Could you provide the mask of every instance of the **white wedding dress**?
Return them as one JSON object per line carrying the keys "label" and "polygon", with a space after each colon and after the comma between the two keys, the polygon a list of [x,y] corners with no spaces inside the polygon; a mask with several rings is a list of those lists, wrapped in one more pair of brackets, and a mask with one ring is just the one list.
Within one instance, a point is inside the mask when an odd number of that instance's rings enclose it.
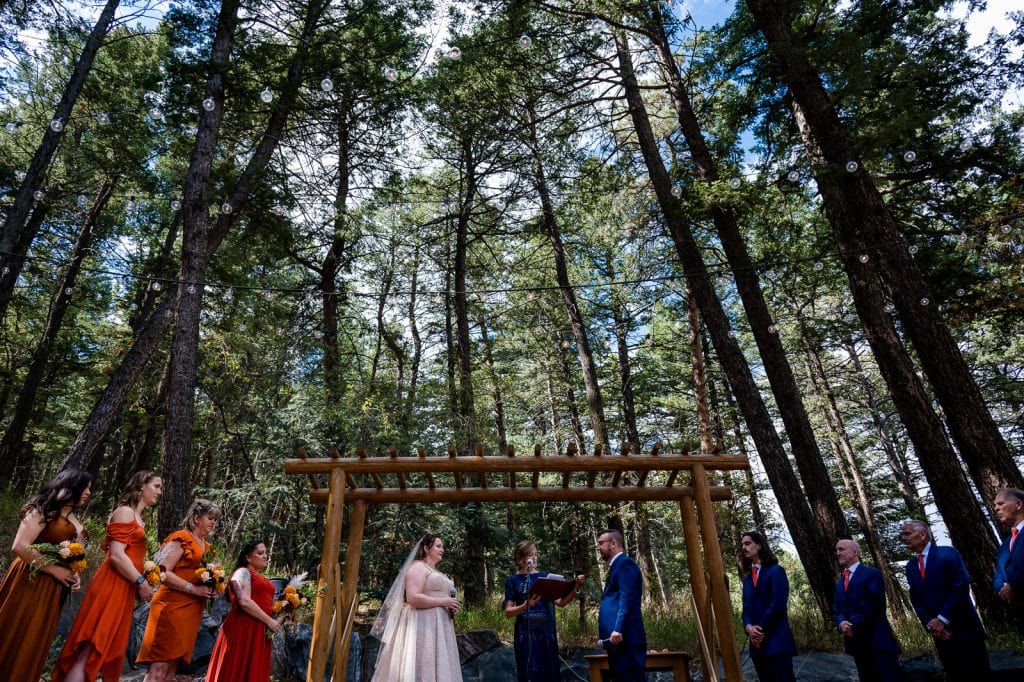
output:
{"label": "white wedding dress", "polygon": [[[394,612],[390,614],[384,632],[372,682],[462,682],[462,675],[455,632],[451,617],[447,609],[440,607],[418,609],[403,601],[394,607]],[[426,580],[423,593],[429,597],[445,598],[450,596],[453,583],[446,575],[428,566],[430,572]]]}

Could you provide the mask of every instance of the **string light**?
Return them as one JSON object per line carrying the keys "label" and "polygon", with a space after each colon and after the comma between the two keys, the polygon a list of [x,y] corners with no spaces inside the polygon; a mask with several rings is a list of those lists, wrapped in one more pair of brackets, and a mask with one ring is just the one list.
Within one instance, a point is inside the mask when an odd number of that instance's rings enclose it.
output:
{"label": "string light", "polygon": [[859,164],[855,161],[851,160],[845,163],[845,169],[850,173],[855,173],[859,168]]}
{"label": "string light", "polygon": [[454,46],[449,49],[448,53],[448,57],[454,60],[460,59],[462,52],[460,48],[456,46]]}
{"label": "string light", "polygon": [[171,202],[170,207],[171,205],[172,210],[176,211],[180,210],[182,206],[182,202],[176,199]]}
{"label": "string light", "polygon": [[95,120],[97,124],[101,126],[105,126],[109,124],[111,120],[109,113],[103,112],[95,114]]}
{"label": "string light", "polygon": [[530,48],[532,45],[532,39],[528,34],[524,32],[518,39],[518,43],[521,48],[526,49]]}
{"label": "string light", "polygon": [[911,163],[915,161],[917,157],[916,153],[912,149],[904,152],[903,156],[903,160],[908,163]]}
{"label": "string light", "polygon": [[202,100],[202,106],[205,111],[212,111],[215,109],[216,105],[215,99],[211,97],[207,97]]}
{"label": "string light", "polygon": [[7,133],[11,133],[12,134],[16,132],[18,128],[18,124],[14,122],[7,122],[4,127]]}
{"label": "string light", "polygon": [[38,189],[33,192],[33,196],[36,201],[41,201],[45,198],[45,193],[42,189]]}
{"label": "string light", "polygon": [[50,121],[49,128],[55,132],[61,132],[64,128],[64,124],[63,120],[59,118],[56,118]]}
{"label": "string light", "polygon": [[799,181],[800,177],[799,173],[795,170],[790,170],[787,176],[788,180],[793,183],[797,183]]}
{"label": "string light", "polygon": [[672,186],[671,190],[671,194],[676,198],[682,197],[683,189],[680,184],[677,183]]}
{"label": "string light", "polygon": [[331,92],[334,88],[334,83],[330,77],[324,77],[320,82],[320,89],[324,92]]}
{"label": "string light", "polygon": [[861,263],[865,263],[869,262],[870,258],[868,254],[861,254],[858,259]]}
{"label": "string light", "polygon": [[274,95],[272,91],[269,87],[265,87],[261,92],[259,96],[261,101],[267,104],[271,103],[274,99]]}
{"label": "string light", "polygon": [[164,117],[163,112],[159,108],[154,106],[150,109],[148,113],[150,117],[153,121],[162,121]]}
{"label": "string light", "polygon": [[915,255],[919,252],[919,247],[915,245],[912,245],[908,247],[908,251],[911,255]]}
{"label": "string light", "polygon": [[397,69],[394,67],[389,65],[384,67],[383,72],[385,77],[388,81],[393,82],[397,80],[399,75]]}

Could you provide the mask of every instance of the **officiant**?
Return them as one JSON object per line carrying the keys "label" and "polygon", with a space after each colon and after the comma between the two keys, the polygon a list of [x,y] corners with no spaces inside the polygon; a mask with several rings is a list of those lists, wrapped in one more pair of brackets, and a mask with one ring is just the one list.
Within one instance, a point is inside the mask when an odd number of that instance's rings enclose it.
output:
{"label": "officiant", "polygon": [[563,607],[572,602],[585,579],[583,574],[568,579],[539,570],[539,553],[535,542],[525,539],[516,544],[513,558],[518,571],[507,577],[505,584],[504,613],[509,618],[515,618],[514,645],[518,682],[558,682],[560,678],[560,662],[554,609],[552,605]]}

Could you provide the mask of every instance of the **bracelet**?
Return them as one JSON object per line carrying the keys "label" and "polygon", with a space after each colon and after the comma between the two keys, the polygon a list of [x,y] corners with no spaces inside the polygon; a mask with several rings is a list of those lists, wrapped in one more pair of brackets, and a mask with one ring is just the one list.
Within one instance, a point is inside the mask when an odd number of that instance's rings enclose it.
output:
{"label": "bracelet", "polygon": [[191,593],[193,589],[193,585],[190,583],[186,583],[186,586],[184,591],[187,593]]}

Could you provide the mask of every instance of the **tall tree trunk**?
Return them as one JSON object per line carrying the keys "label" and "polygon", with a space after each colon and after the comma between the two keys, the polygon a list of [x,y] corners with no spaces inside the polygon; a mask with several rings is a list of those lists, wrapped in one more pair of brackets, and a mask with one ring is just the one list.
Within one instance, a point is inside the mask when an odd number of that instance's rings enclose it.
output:
{"label": "tall tree trunk", "polygon": [[[559,347],[556,352],[561,365],[561,372],[565,390],[567,406],[576,442],[580,452],[586,452],[586,443],[581,419],[573,386],[574,380],[571,367],[564,349],[560,343]],[[608,454],[607,449],[604,454]]]}
{"label": "tall tree trunk", "polygon": [[[623,418],[626,437],[632,452],[641,453],[641,442],[637,425],[635,401],[633,389],[632,372],[628,341],[628,335],[632,327],[628,312],[617,294],[613,294],[611,304],[618,361],[622,401]],[[606,275],[610,281],[615,281],[616,274],[610,251],[605,251],[605,265]]]}
{"label": "tall tree trunk", "polygon": [[16,283],[22,272],[31,246],[48,215],[51,207],[48,201],[44,199],[36,204],[16,240],[11,253],[7,254],[5,259],[0,253],[0,262],[4,263],[0,271],[0,319],[4,318],[12,298]]}
{"label": "tall tree trunk", "polygon": [[409,387],[406,396],[406,400],[401,421],[403,431],[408,442],[412,440],[411,430],[413,425],[420,365],[422,352],[422,342],[418,326],[416,310],[417,300],[417,288],[420,259],[420,244],[417,242],[415,247],[411,275],[409,300],[407,308],[407,325],[412,341],[412,355],[410,361]]}
{"label": "tall tree trunk", "polygon": [[561,441],[559,431],[559,425],[560,421],[559,417],[558,402],[555,390],[555,378],[553,366],[554,360],[551,353],[550,346],[545,345],[545,358],[543,364],[545,372],[547,390],[548,394],[549,414],[552,438],[555,453],[561,453]]}
{"label": "tall tree trunk", "polygon": [[320,267],[320,283],[323,326],[322,337],[324,352],[323,362],[325,395],[328,406],[334,409],[339,407],[343,396],[344,382],[342,377],[339,346],[339,304],[344,299],[339,290],[338,275],[349,244],[346,231],[348,215],[347,208],[350,181],[349,154],[349,129],[346,123],[347,117],[343,108],[338,117],[338,179],[334,199],[334,214],[330,244]]}
{"label": "tall tree trunk", "polygon": [[65,271],[56,283],[54,292],[51,298],[49,314],[41,337],[34,351],[11,418],[0,444],[0,477],[6,478],[10,476],[19,457],[22,441],[33,410],[43,376],[66,314],[70,306],[75,285],[84,260],[88,253],[98,218],[112,194],[113,182],[108,180],[102,186],[95,201],[86,215]]}
{"label": "tall tree trunk", "polygon": [[[700,320],[696,301],[691,291],[687,288],[686,297],[689,332],[688,336],[693,379],[694,399],[701,450],[705,453],[710,453],[714,447],[714,442],[708,396],[708,385],[706,377],[705,358],[702,346],[702,336],[700,332]],[[738,438],[737,442],[742,443],[743,438]]]}
{"label": "tall tree trunk", "polygon": [[879,406],[879,400],[871,381],[866,375],[855,344],[852,339],[847,338],[843,344],[855,373],[855,377],[864,395],[864,400],[891,472],[896,482],[908,511],[913,518],[926,519],[925,508],[918,493],[905,459],[897,450]]}
{"label": "tall tree trunk", "polygon": [[575,290],[570,283],[565,250],[549,189],[536,130],[536,113],[532,102],[527,102],[526,106],[529,130],[529,145],[533,159],[534,183],[541,201],[542,219],[553,253],[556,278],[573,334],[584,383],[591,424],[596,442],[602,445],[605,451],[609,452],[609,438],[599,381],[585,322],[577,300]]}
{"label": "tall tree trunk", "polygon": [[[799,111],[798,124],[805,139],[813,143],[815,179],[838,246],[846,255],[847,269],[861,271],[884,282],[946,418],[953,440],[992,516],[997,490],[1008,486],[1024,488],[1024,476],[1018,468],[957,345],[933,302],[928,304],[929,288],[915,261],[903,244],[900,231],[870,175],[861,167],[851,173],[841,170],[856,155],[822,80],[802,46],[794,41],[786,6],[767,0],[746,0],[749,7]],[[857,255],[868,255],[867,263],[856,260]]]}
{"label": "tall tree trunk", "polygon": [[0,268],[9,269],[0,280],[0,320],[5,317],[13,292],[14,285],[24,262],[24,250],[17,249],[17,245],[23,244],[26,251],[36,233],[26,233],[26,223],[36,190],[41,188],[47,169],[58,147],[67,123],[97,54],[109,29],[119,4],[118,0],[107,0],[86,41],[54,112],[53,121],[60,121],[64,126],[48,125],[28,167],[25,177],[6,216],[0,232]]}
{"label": "tall tree trunk", "polygon": [[846,489],[850,492],[852,502],[868,547],[876,566],[881,572],[885,583],[890,611],[895,619],[902,619],[910,604],[886,556],[868,493],[855,452],[849,440],[846,427],[817,350],[805,343],[804,358],[808,378],[823,406],[823,413],[830,430],[830,438]]}
{"label": "tall tree trunk", "polygon": [[708,275],[700,247],[683,219],[683,208],[671,193],[672,181],[663,164],[633,69],[628,41],[623,30],[614,30],[621,79],[637,138],[657,199],[685,272],[688,287],[692,291],[723,368],[729,380],[762,460],[822,613],[829,614],[833,595],[834,571],[830,555],[820,551],[827,542],[803,496],[800,485],[767,409],[750,373],[749,367],[737,343],[730,333],[729,323]]}
{"label": "tall tree trunk", "polygon": [[[990,588],[997,547],[991,528],[970,487],[939,417],[932,408],[931,401],[891,318],[885,310],[885,297],[875,272],[865,267],[858,255],[862,250],[853,251],[847,250],[844,265],[853,296],[855,306],[876,361],[909,436],[937,506],[946,524],[955,545],[964,549],[964,559],[972,578],[978,602],[985,607],[997,605],[994,593]],[[805,140],[807,153],[817,162],[823,160],[815,141],[808,135],[806,125],[799,124]],[[794,105],[796,120],[803,121],[803,110]]]}
{"label": "tall tree trunk", "polygon": [[[774,323],[763,295],[758,277],[733,209],[716,201],[711,204],[710,213],[722,246],[731,267],[744,310],[789,441],[811,509],[829,546],[834,546],[839,539],[848,536],[849,529],[805,409],[802,398],[779,335],[770,330]],[[666,78],[681,130],[686,141],[699,178],[704,182],[712,183],[720,179],[716,163],[708,146],[687,89],[680,76],[664,26],[660,5],[656,1],[652,6],[654,19],[649,28],[656,38],[655,46],[662,72]]]}
{"label": "tall tree trunk", "polygon": [[484,361],[488,371],[490,381],[492,385],[492,396],[494,407],[494,420],[500,454],[505,455],[508,444],[506,431],[503,401],[499,375],[494,363],[493,352],[493,343],[488,334],[485,315],[482,308],[478,315],[482,345],[484,353]]}

